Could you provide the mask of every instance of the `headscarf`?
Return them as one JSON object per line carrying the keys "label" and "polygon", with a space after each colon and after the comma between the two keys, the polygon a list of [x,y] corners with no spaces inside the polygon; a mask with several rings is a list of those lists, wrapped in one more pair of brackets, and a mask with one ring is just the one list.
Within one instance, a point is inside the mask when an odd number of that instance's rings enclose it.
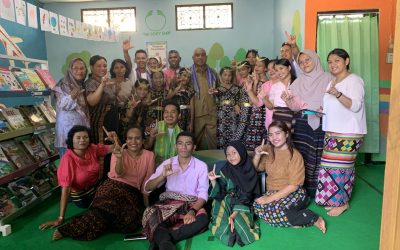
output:
{"label": "headscarf", "polygon": [[[65,75],[60,81],[58,85],[63,82],[62,87],[65,88],[69,88],[68,91],[68,92],[73,88],[83,88],[83,84],[85,80],[87,73],[87,68],[85,62],[80,58],[75,58],[70,61],[67,71]],[[73,66],[77,61],[81,61],[85,65],[86,71],[84,79],[77,81],[73,76]],[[64,91],[67,89],[63,89]]]}
{"label": "headscarf", "polygon": [[[303,101],[307,103],[310,110],[315,110],[319,109],[322,105],[323,101],[323,97],[326,91],[327,87],[329,83],[333,78],[331,74],[324,72],[321,65],[320,59],[316,52],[306,49],[298,54],[298,59],[301,54],[305,54],[310,57],[314,64],[314,69],[308,73],[302,72],[294,82],[290,85],[289,89],[295,96],[299,96]],[[308,123],[314,130],[318,128],[320,124],[320,118],[314,115],[308,115]]]}
{"label": "headscarf", "polygon": [[239,154],[240,158],[240,162],[236,165],[232,165],[228,160],[225,165],[222,167],[221,171],[227,178],[231,179],[237,188],[238,193],[236,201],[232,201],[233,204],[245,204],[250,205],[254,198],[260,196],[260,190],[257,172],[256,171],[248,155],[245,147],[241,141],[233,141],[228,143],[226,148],[224,150],[226,156],[227,146],[231,146],[235,148]]}

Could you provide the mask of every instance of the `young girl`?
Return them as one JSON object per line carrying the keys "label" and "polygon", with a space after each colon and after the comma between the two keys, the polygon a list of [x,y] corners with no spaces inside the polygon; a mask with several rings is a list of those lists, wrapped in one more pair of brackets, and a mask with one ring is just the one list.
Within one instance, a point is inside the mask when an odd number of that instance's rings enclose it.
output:
{"label": "young girl", "polygon": [[191,71],[185,68],[181,68],[178,72],[177,79],[178,83],[172,85],[166,98],[171,99],[180,105],[180,110],[179,127],[184,131],[188,131],[193,132],[194,110],[194,99],[195,93],[191,81]]}
{"label": "young girl", "polygon": [[281,121],[285,122],[290,129],[292,125],[293,116],[293,112],[288,107],[286,103],[291,96],[288,89],[290,85],[296,78],[291,71],[291,65],[289,60],[285,59],[279,59],[275,64],[275,70],[278,76],[279,81],[272,85],[270,91],[269,99],[273,106],[274,112],[273,110],[273,115],[272,119],[274,120]]}
{"label": "young girl", "polygon": [[[246,148],[251,151],[254,151],[257,146],[261,144],[261,141],[265,138],[266,134],[265,121],[265,105],[257,107],[253,106],[249,124],[245,136]],[[266,78],[266,72],[267,66],[269,59],[265,57],[262,57],[257,59],[257,60],[251,80],[250,78],[246,83],[246,90],[248,93],[252,91],[258,94],[261,90],[261,87],[267,79]]]}
{"label": "young girl", "polygon": [[260,189],[258,180],[258,176],[251,162],[244,145],[239,141],[233,141],[228,143],[225,152],[227,160],[226,164],[222,167],[221,171],[217,174],[215,170],[215,164],[213,171],[209,172],[208,176],[212,186],[212,189],[209,197],[214,199],[212,206],[212,214],[209,228],[214,236],[221,240],[225,245],[232,246],[237,242],[241,246],[249,244],[259,239],[260,235],[260,228],[258,222],[254,220],[254,214],[252,205],[253,199],[260,197]]}
{"label": "young girl", "polygon": [[247,61],[241,61],[243,62],[239,62],[236,67],[236,72],[237,80],[236,85],[239,87],[243,87],[244,84],[250,73],[250,63]]}
{"label": "young girl", "polygon": [[151,97],[152,103],[150,107],[150,111],[149,114],[151,119],[160,121],[163,120],[163,109],[164,111],[163,105],[166,95],[165,84],[164,75],[162,71],[160,70],[161,71],[156,71],[151,74],[152,84],[151,93]]}
{"label": "young girl", "polygon": [[305,171],[303,159],[301,155],[293,146],[290,130],[284,122],[280,121],[273,121],[268,128],[268,134],[270,145],[261,145],[256,148],[253,163],[257,171],[265,171],[267,175],[266,183],[267,187],[267,192],[261,197],[255,200],[254,207],[256,215],[263,219],[270,225],[276,227],[304,227],[314,225],[324,233],[326,232],[325,220],[321,217],[310,210],[305,208],[309,201],[309,198],[303,186],[305,175]]}
{"label": "young girl", "polygon": [[239,88],[233,85],[233,77],[234,75],[232,69],[229,67],[223,67],[220,71],[221,85],[217,88],[210,88],[209,93],[217,96],[219,100],[219,103],[217,107],[217,148],[221,149],[225,147],[228,142],[232,140],[232,137],[236,129],[236,120],[235,107],[238,102],[239,92]]}

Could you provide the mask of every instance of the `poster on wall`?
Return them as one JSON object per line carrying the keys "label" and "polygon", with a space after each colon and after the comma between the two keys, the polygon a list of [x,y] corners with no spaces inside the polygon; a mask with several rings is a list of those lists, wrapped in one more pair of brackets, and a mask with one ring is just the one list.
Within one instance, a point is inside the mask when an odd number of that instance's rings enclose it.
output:
{"label": "poster on wall", "polygon": [[78,38],[82,38],[82,34],[83,30],[82,27],[82,23],[79,21],[75,20],[75,37]]}
{"label": "poster on wall", "polygon": [[37,29],[38,28],[37,15],[37,9],[35,5],[28,3],[27,4],[27,13],[28,25],[29,27]]}
{"label": "poster on wall", "polygon": [[76,37],[75,32],[75,20],[70,18],[68,18],[67,21],[68,32],[69,36],[74,37]]}
{"label": "poster on wall", "polygon": [[15,8],[16,19],[17,23],[24,25],[26,25],[26,5],[25,1],[21,0],[14,0]]}
{"label": "poster on wall", "polygon": [[60,35],[66,36],[70,36],[69,35],[67,27],[67,18],[65,16],[59,15],[58,19],[59,23],[59,29]]}
{"label": "poster on wall", "polygon": [[162,63],[164,66],[167,62],[167,42],[165,41],[159,41],[157,42],[147,42],[146,45],[147,50],[148,58],[154,57],[158,59],[161,58]]}
{"label": "poster on wall", "polygon": [[85,23],[82,23],[82,26],[81,30],[82,30],[81,34],[81,38],[86,39],[88,39],[89,35],[89,25]]}
{"label": "poster on wall", "polygon": [[59,25],[58,14],[51,12],[49,12],[50,20],[50,29],[51,27],[50,31],[55,34],[59,34]]}
{"label": "poster on wall", "polygon": [[15,22],[15,12],[14,1],[12,0],[0,0],[0,17],[7,20]]}
{"label": "poster on wall", "polygon": [[51,31],[50,22],[50,16],[48,11],[44,9],[40,8],[39,9],[40,18],[41,30],[44,31]]}

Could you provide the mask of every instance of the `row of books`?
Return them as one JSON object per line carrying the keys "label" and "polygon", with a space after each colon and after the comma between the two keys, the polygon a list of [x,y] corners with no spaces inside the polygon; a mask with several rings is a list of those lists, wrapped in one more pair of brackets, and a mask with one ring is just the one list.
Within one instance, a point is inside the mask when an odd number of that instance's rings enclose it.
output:
{"label": "row of books", "polygon": [[48,123],[56,123],[56,113],[54,109],[50,104],[44,102],[38,105],[22,106],[15,108],[8,108],[0,109],[0,133],[5,133],[14,129],[15,130],[27,127],[34,126],[39,126],[44,125]]}
{"label": "row of books", "polygon": [[42,69],[34,69],[0,67],[0,91],[44,91],[48,89],[48,88],[52,89],[56,84],[54,79],[48,70]]}
{"label": "row of books", "polygon": [[41,162],[57,154],[56,148],[54,147],[55,133],[54,129],[50,129],[42,132],[42,133],[17,137],[11,140],[4,141],[0,142],[0,177],[11,173],[19,169],[30,166],[37,163]]}
{"label": "row of books", "polygon": [[40,197],[44,195],[50,191],[54,188],[58,186],[57,179],[57,173],[56,175],[57,168],[54,163],[50,163],[42,168],[36,170],[30,174],[22,177],[11,182],[6,185],[0,186],[0,219],[8,216],[15,212],[19,209],[31,203]]}

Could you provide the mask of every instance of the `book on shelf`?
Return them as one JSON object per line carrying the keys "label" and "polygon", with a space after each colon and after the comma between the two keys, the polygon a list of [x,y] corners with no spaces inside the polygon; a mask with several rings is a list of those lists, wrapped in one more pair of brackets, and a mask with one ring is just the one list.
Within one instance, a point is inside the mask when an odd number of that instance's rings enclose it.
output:
{"label": "book on shelf", "polygon": [[12,129],[9,124],[8,122],[1,111],[0,109],[0,134],[3,133],[5,133],[11,131]]}
{"label": "book on shelf", "polygon": [[35,70],[37,74],[40,78],[42,81],[42,82],[46,84],[48,88],[53,89],[55,87],[56,83],[56,82],[49,71],[50,70],[44,69],[35,69]]}
{"label": "book on shelf", "polygon": [[6,67],[0,67],[0,91],[24,91],[24,90],[21,86],[17,80],[14,76],[12,72]]}
{"label": "book on shelf", "polygon": [[16,170],[15,169],[12,162],[8,160],[5,154],[1,148],[0,146],[0,177],[11,173]]}
{"label": "book on shelf", "polygon": [[56,165],[52,162],[51,162],[42,168],[41,169],[41,170],[47,177],[50,183],[53,187],[57,187],[58,185],[57,173],[57,169]]}
{"label": "book on shelf", "polygon": [[38,107],[31,105],[29,106],[21,106],[18,108],[29,120],[31,124],[35,126],[39,126],[47,124],[47,121],[42,113]]}
{"label": "book on shelf", "polygon": [[27,74],[19,68],[12,68],[11,71],[22,87],[27,91],[35,91],[37,90],[35,84],[32,82]]}
{"label": "book on shelf", "polygon": [[22,137],[21,140],[22,144],[31,155],[34,158],[39,161],[45,160],[45,159],[49,158],[49,156],[44,146],[36,135],[34,135],[32,136]]}
{"label": "book on shelf", "polygon": [[36,193],[40,196],[46,193],[52,189],[52,186],[49,179],[41,170],[42,169],[37,169],[37,170],[33,172],[30,176],[32,177],[33,185],[33,187]]}
{"label": "book on shelf", "polygon": [[11,160],[14,165],[18,168],[22,168],[33,165],[33,161],[25,151],[20,143],[14,140],[10,140],[6,141],[0,142],[0,146],[5,154],[9,160]]}
{"label": "book on shelf", "polygon": [[10,215],[18,210],[21,206],[21,204],[17,198],[8,188],[4,186],[0,186],[0,219],[1,219]]}
{"label": "book on shelf", "polygon": [[26,74],[30,80],[35,86],[35,90],[38,91],[43,91],[47,90],[46,86],[42,81],[41,79],[36,72],[32,69],[22,68],[21,70],[26,73]]}
{"label": "book on shelf", "polygon": [[53,128],[48,130],[47,130],[42,133],[39,133],[38,136],[41,141],[45,147],[47,151],[48,151],[50,156],[57,154],[57,151],[54,145],[55,139],[55,129]]}
{"label": "book on shelf", "polygon": [[9,190],[16,196],[23,206],[27,205],[37,199],[37,197],[33,191],[33,182],[31,177],[29,176],[25,176],[9,183],[8,186]]}
{"label": "book on shelf", "polygon": [[52,106],[50,104],[43,102],[38,105],[39,108],[50,124],[51,123],[55,123],[56,121],[56,112]]}
{"label": "book on shelf", "polygon": [[24,118],[24,117],[18,109],[9,107],[10,108],[5,108],[0,110],[3,115],[8,122],[9,125],[14,129],[19,129],[27,127],[30,127],[31,125],[28,120]]}

